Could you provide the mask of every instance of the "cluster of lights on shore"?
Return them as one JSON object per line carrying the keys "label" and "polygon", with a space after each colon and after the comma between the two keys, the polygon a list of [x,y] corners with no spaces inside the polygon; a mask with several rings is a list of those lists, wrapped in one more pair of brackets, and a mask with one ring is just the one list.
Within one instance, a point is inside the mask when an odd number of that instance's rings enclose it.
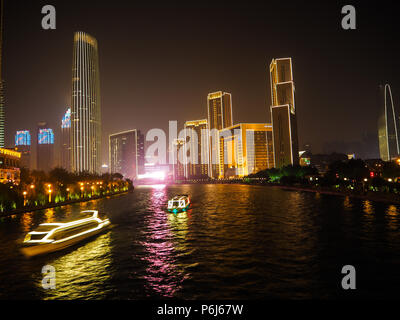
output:
{"label": "cluster of lights on shore", "polygon": [[[103,181],[99,181],[95,182],[80,182],[78,183],[79,189],[81,192],[81,198],[83,195],[85,190],[85,186],[90,185],[91,195],[93,195],[93,193],[96,189],[96,185],[99,189],[103,189]],[[50,204],[52,201],[53,185],[50,183],[45,183],[45,188],[48,195],[48,200]],[[24,190],[22,194],[23,194],[24,198],[24,205],[25,207],[27,203],[27,199],[28,191]],[[67,193],[67,200],[70,200],[70,195],[71,189],[72,188],[68,187],[65,189]],[[35,184],[31,184],[30,183],[29,188],[33,193],[36,187],[36,185]]]}

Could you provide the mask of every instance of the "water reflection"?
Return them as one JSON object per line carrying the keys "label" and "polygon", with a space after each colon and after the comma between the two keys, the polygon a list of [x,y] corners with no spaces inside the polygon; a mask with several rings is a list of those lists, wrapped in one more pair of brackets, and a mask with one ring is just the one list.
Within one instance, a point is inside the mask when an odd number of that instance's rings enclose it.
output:
{"label": "water reflection", "polygon": [[147,224],[146,239],[142,244],[146,252],[142,259],[147,263],[146,273],[144,277],[147,282],[146,286],[151,295],[155,294],[164,297],[173,297],[176,292],[179,288],[180,280],[180,275],[176,265],[175,251],[172,234],[168,223],[168,215],[165,211],[165,205],[168,198],[165,185],[156,185],[151,187],[150,209],[151,213],[147,219]]}
{"label": "water reflection", "polygon": [[101,299],[107,297],[111,289],[107,282],[110,278],[112,273],[111,242],[111,230],[84,245],[76,248],[71,248],[71,251],[47,263],[56,269],[56,290],[43,290],[41,286],[41,278],[37,283],[38,289],[44,293],[44,299],[80,299],[83,297],[86,299]]}

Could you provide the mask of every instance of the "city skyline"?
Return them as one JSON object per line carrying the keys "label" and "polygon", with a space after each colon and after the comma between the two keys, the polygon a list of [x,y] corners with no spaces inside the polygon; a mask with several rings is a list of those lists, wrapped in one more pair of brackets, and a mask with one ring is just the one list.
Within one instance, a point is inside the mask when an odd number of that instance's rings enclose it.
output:
{"label": "city skyline", "polygon": [[[141,45],[145,43],[144,35],[154,35],[153,30],[132,31],[139,41],[136,50],[132,50],[135,42],[122,43],[130,29],[121,31],[118,23],[112,25],[112,30],[119,31],[112,40],[106,36],[107,31],[96,23],[97,19],[83,20],[83,14],[74,16],[69,23],[66,19],[72,12],[60,2],[56,3],[58,21],[57,30],[45,32],[38,26],[31,31],[43,46],[43,56],[58,54],[58,58],[41,63],[42,85],[52,77],[52,70],[60,70],[60,75],[64,74],[71,56],[68,46],[71,33],[80,29],[91,31],[97,37],[101,37],[102,54],[99,62],[105,66],[102,88],[106,88],[102,101],[107,122],[103,126],[103,141],[107,142],[108,135],[113,132],[137,128],[145,132],[154,127],[166,128],[168,120],[178,120],[178,126],[182,128],[186,119],[204,118],[205,94],[218,90],[230,92],[234,96],[235,116],[242,122],[269,122],[270,97],[268,90],[270,77],[264,73],[268,63],[274,56],[292,56],[295,60],[296,88],[301,94],[297,96],[301,111],[299,115],[299,145],[310,144],[314,153],[322,152],[331,145],[336,145],[335,151],[347,151],[346,145],[357,154],[365,153],[378,158],[379,152],[377,144],[369,143],[370,147],[364,152],[359,145],[364,136],[371,136],[378,142],[375,116],[378,112],[374,91],[381,82],[391,82],[395,102],[399,97],[398,82],[395,78],[386,80],[392,74],[386,64],[381,64],[379,69],[368,69],[373,73],[367,82],[365,77],[356,83],[368,82],[369,90],[345,90],[347,76],[334,83],[335,91],[327,92],[322,86],[325,74],[320,70],[307,69],[313,63],[315,54],[329,55],[327,48],[306,58],[305,49],[291,48],[288,41],[280,42],[277,49],[268,49],[265,43],[246,40],[247,47],[239,46],[240,50],[228,50],[231,58],[223,60],[218,57],[223,45],[232,46],[231,35],[216,47],[216,58],[210,60],[207,54],[202,60],[191,50],[203,44],[204,40],[202,36],[207,30],[195,14],[192,27],[198,26],[195,42],[191,40],[186,60],[177,54],[168,46],[162,49],[168,53],[160,55],[160,59],[145,74],[143,69],[155,56],[146,57],[147,49]],[[13,108],[7,122],[7,146],[11,146],[15,130],[34,129],[34,122],[28,123],[27,119],[18,119],[11,114],[24,108],[16,94],[15,80],[20,67],[15,65],[15,57],[11,54],[16,40],[20,34],[16,34],[13,25],[19,21],[15,10],[22,8],[6,2],[6,12],[11,17],[6,19],[5,53],[8,63],[5,71],[11,81],[7,86],[7,100]],[[48,114],[48,122],[52,124],[60,118],[65,105],[69,105],[68,93],[70,89],[64,76],[57,76],[49,88],[49,102],[33,100],[27,118],[43,118],[42,114]],[[254,36],[287,34],[289,27],[283,27],[279,30],[265,29],[275,18],[262,11],[259,16],[251,16],[248,10],[238,15],[238,7],[232,6],[226,16],[236,16],[241,25],[246,26],[242,32],[235,27],[230,35],[236,34],[240,39],[248,32],[255,32]],[[332,76],[339,73],[358,78],[364,75],[366,54],[359,52],[360,59],[353,59],[352,69],[344,61],[337,71],[333,70],[335,59],[323,59],[325,70]],[[177,70],[180,75],[176,79],[190,79],[195,83],[190,89],[180,80],[174,82],[173,90],[167,80],[156,95],[151,95],[149,85],[160,86],[169,70],[178,62],[183,66],[191,66],[194,77],[183,77],[181,69]],[[328,20],[320,24],[322,31],[310,34],[311,38],[319,37],[320,33],[340,28],[339,23],[333,17],[340,18],[338,6],[327,6],[326,10],[319,9]],[[364,35],[371,30],[363,25],[361,30],[335,35],[343,46],[343,53],[356,56],[347,49],[351,47],[349,41],[355,34],[361,35],[353,45],[361,48],[366,45]],[[119,56],[124,63],[131,54],[137,58],[126,63],[126,71],[122,70],[120,61],[116,65],[122,76],[115,77],[111,69],[111,60]],[[149,14],[149,7],[136,8],[121,2],[115,8],[125,8],[134,15],[140,12]],[[213,78],[204,78],[202,72],[192,63],[202,61],[211,63],[205,70],[212,73]],[[365,114],[362,121],[357,121],[355,115],[360,113],[360,108],[366,108],[371,111]],[[254,61],[239,61],[237,56],[242,50],[245,57],[254,56]],[[39,4],[29,4],[23,9],[27,11],[39,9]],[[173,105],[175,91],[185,98]],[[25,92],[30,97],[37,89],[35,84]],[[108,153],[106,147],[102,154],[102,163],[107,162]],[[333,124],[341,122],[342,130],[335,132]],[[250,27],[247,22],[261,23],[260,28]],[[183,31],[177,30],[171,21],[171,29],[181,36]],[[127,79],[128,69],[137,76]],[[380,53],[371,51],[368,57],[377,57]],[[110,50],[113,42],[112,48],[121,48],[120,54]],[[370,12],[361,7],[359,11],[370,16]],[[240,62],[236,70],[231,68],[233,62]],[[353,98],[360,102],[355,105],[348,102]],[[101,15],[104,8],[100,5],[96,10]],[[60,49],[53,46],[55,36]],[[187,12],[189,7],[182,7],[180,12]],[[164,71],[160,73],[148,72],[156,69]],[[32,50],[32,59],[39,54]],[[321,82],[308,81],[319,77]],[[217,25],[222,31],[228,31],[223,26]],[[379,14],[374,20],[381,22]],[[324,131],[323,140],[319,133]]]}

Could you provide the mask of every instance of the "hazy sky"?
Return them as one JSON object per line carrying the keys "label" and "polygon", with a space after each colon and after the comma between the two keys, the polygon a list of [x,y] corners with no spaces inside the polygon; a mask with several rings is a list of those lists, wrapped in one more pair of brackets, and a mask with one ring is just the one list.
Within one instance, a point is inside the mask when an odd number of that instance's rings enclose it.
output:
{"label": "hazy sky", "polygon": [[[348,2],[304,1],[244,2],[237,4],[226,2],[176,2],[166,1],[150,4],[133,1],[55,0],[38,1],[5,0],[4,65],[4,76],[6,83],[6,140],[8,147],[13,145],[15,131],[23,129],[35,130],[38,121],[47,120],[51,127],[58,130],[65,109],[70,105],[73,33],[78,30],[87,32],[97,38],[99,46],[103,128],[103,161],[107,162],[107,138],[110,133],[135,128],[147,131],[152,128],[167,129],[169,120],[177,120],[180,128],[186,120],[207,118],[206,97],[209,92],[222,90],[232,93],[234,122],[269,122],[270,95],[268,68],[272,58],[292,56],[293,62],[300,145],[310,142],[313,152],[321,152],[325,144],[334,141],[360,141],[364,133],[377,134],[377,85],[387,82],[391,84],[396,106],[400,101],[398,17],[394,2],[380,3],[371,8],[355,3],[357,14],[357,30],[342,30],[341,25],[341,8]],[[41,29],[41,7],[46,4],[55,5],[57,12],[57,29],[50,31]],[[378,145],[370,144],[371,152],[376,154]]]}

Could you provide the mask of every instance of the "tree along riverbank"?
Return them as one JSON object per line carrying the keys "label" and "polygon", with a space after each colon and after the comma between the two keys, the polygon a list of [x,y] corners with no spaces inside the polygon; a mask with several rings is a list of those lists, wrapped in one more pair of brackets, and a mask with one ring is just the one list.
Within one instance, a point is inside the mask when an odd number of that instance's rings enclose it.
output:
{"label": "tree along riverbank", "polygon": [[47,209],[59,207],[76,203],[87,202],[94,200],[111,197],[117,195],[125,194],[128,193],[133,192],[133,189],[129,190],[119,191],[118,192],[105,194],[91,197],[92,198],[86,198],[70,200],[65,201],[56,203],[50,203],[45,205],[39,206],[26,207],[6,212],[0,213],[0,218],[7,217],[15,215]]}

